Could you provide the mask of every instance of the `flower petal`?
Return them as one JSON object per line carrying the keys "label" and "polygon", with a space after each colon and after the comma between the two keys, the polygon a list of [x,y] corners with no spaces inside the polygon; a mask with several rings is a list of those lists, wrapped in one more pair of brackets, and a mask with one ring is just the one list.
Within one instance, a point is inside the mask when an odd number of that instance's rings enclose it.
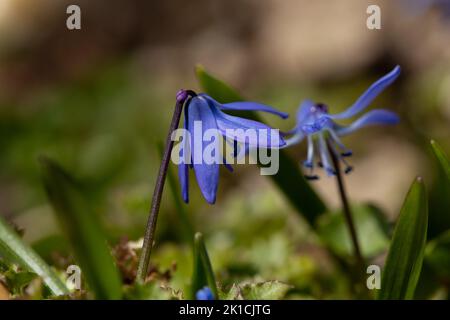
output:
{"label": "flower petal", "polygon": [[364,109],[388,86],[396,80],[399,75],[401,70],[400,66],[397,65],[392,71],[371,85],[358,99],[353,105],[343,112],[333,115],[328,116],[333,119],[342,119],[351,117],[362,111]]}
{"label": "flower petal", "polygon": [[234,102],[232,103],[222,104],[220,108],[220,109],[225,110],[229,110],[250,111],[260,111],[270,113],[278,116],[284,119],[288,118],[289,115],[287,113],[279,111],[274,108],[270,106],[254,102]]}
{"label": "flower petal", "polygon": [[337,126],[335,132],[339,135],[345,135],[353,132],[361,128],[370,125],[385,124],[389,124],[391,125],[396,124],[400,121],[398,115],[393,112],[387,110],[379,109],[375,109],[365,114],[359,118],[350,125],[345,127]]}
{"label": "flower petal", "polygon": [[297,112],[296,118],[297,122],[297,126],[298,126],[306,122],[311,114],[311,108],[315,106],[315,104],[313,101],[309,100],[304,100],[300,105]]}
{"label": "flower petal", "polygon": [[[187,157],[190,152],[190,147],[189,142],[187,139],[187,134],[183,133],[182,138],[183,136],[182,144],[183,142],[183,161],[178,166],[178,173],[182,196],[184,202],[187,203],[189,202],[189,163],[192,163],[191,159],[187,159]],[[188,108],[184,108],[184,116],[185,116],[183,128],[187,131],[188,129],[187,121],[188,117]]]}
{"label": "flower petal", "polygon": [[294,134],[294,135],[287,139],[285,139],[286,144],[282,147],[284,148],[289,147],[291,146],[299,143],[304,139],[305,135],[300,131],[299,131]]}
{"label": "flower petal", "polygon": [[218,102],[214,99],[206,94],[199,94],[204,97],[218,108],[222,110],[250,111],[260,111],[269,113],[277,115],[285,120],[289,116],[287,113],[279,111],[272,107],[267,105],[262,104],[255,102],[241,101],[243,102],[235,102],[222,104]]}
{"label": "flower petal", "polygon": [[190,202],[189,201],[189,170],[188,172],[189,166],[186,164],[179,164],[178,167],[178,171],[179,179],[181,187],[183,201],[186,203]]}
{"label": "flower petal", "polygon": [[[219,177],[219,163],[206,164],[203,158],[203,149],[212,142],[203,141],[204,132],[209,129],[217,129],[217,124],[213,113],[210,107],[206,101],[200,97],[194,97],[188,106],[189,110],[188,115],[188,126],[191,133],[191,138],[193,166],[198,184],[203,195],[207,202],[211,204],[215,203]],[[201,130],[196,132],[194,123],[199,120],[201,123]]]}
{"label": "flower petal", "polygon": [[[243,143],[248,144],[249,147],[276,148],[285,145],[285,142],[281,136],[279,131],[276,131],[272,128],[260,122],[243,118],[232,116],[224,113],[217,109],[212,109],[216,117],[217,125],[222,134],[228,138]],[[230,132],[238,129],[244,130],[243,134],[235,134],[238,132]],[[278,142],[274,145],[272,145],[272,139]],[[254,134],[250,132],[245,132],[250,128]],[[264,133],[267,138],[262,140]]]}

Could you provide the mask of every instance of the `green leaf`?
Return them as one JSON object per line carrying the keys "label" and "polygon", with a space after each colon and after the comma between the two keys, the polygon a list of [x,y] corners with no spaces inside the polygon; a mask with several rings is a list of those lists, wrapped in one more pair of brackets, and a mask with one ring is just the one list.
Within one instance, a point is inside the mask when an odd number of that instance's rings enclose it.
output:
{"label": "green leaf", "polygon": [[191,289],[190,298],[195,299],[196,292],[206,286],[210,288],[215,298],[219,297],[216,283],[213,271],[202,235],[201,233],[196,233],[194,241],[194,266]]}
{"label": "green leaf", "polygon": [[22,240],[12,228],[0,217],[0,256],[12,263],[15,263],[27,271],[32,272],[40,276],[46,285],[54,295],[64,295],[69,293],[68,289],[52,269],[26,244]]}
{"label": "green leaf", "polygon": [[[298,164],[290,158],[284,150],[280,150],[279,155],[279,170],[277,174],[269,176],[280,189],[290,202],[313,228],[317,218],[326,211],[326,206],[320,198],[305,180],[301,172]],[[205,70],[202,66],[196,66],[196,74],[199,82],[204,91],[220,102],[225,103],[244,100],[237,92],[228,85],[209,74]],[[262,121],[256,112],[242,112],[240,115],[256,121]]]}
{"label": "green leaf", "polygon": [[244,300],[244,298],[242,295],[241,289],[238,285],[234,283],[231,288],[227,291],[220,290],[219,292],[219,296],[220,300]]}
{"label": "green leaf", "polygon": [[8,270],[4,275],[6,282],[6,284],[10,292],[14,295],[23,295],[25,287],[29,285],[31,281],[37,277],[36,273],[27,271],[22,271]]}
{"label": "green leaf", "polygon": [[43,157],[41,160],[44,184],[49,198],[57,217],[64,232],[67,236],[74,251],[76,260],[79,264],[88,283],[90,288],[97,299],[119,299],[121,296],[121,282],[118,270],[115,265],[106,241],[104,234],[97,216],[90,210],[81,192],[79,187],[72,177],[53,161]]}
{"label": "green leaf", "polygon": [[428,219],[428,208],[426,190],[423,182],[421,178],[417,178],[413,183],[407,195],[394,230],[393,236],[383,272],[381,287],[378,298],[381,299],[413,299],[415,290],[421,272],[427,235]]}
{"label": "green leaf", "polygon": [[[367,258],[373,257],[387,249],[389,244],[388,231],[388,224],[383,215],[377,208],[369,205],[363,206],[356,206],[352,208],[352,212],[359,241],[363,256]],[[321,216],[318,221],[318,234],[321,239],[334,253],[343,258],[348,258],[353,256],[353,247],[345,218],[343,212],[336,212],[338,213]]]}
{"label": "green leaf", "polygon": [[235,91],[232,87],[208,73],[202,65],[197,65],[195,71],[199,82],[202,89],[207,93],[214,98],[220,99],[219,102],[226,103],[238,101],[243,101],[243,100],[240,94]]}
{"label": "green leaf", "polygon": [[140,282],[136,282],[130,286],[126,288],[124,298],[127,300],[167,300],[175,298],[175,296],[171,289],[166,287],[162,286],[155,280],[144,283]]}
{"label": "green leaf", "polygon": [[244,299],[249,300],[279,300],[285,297],[286,293],[293,287],[289,285],[278,281],[265,281],[263,282],[251,283],[247,283],[240,286],[240,291]]}
{"label": "green leaf", "polygon": [[436,157],[443,171],[446,175],[449,180],[450,180],[450,163],[445,153],[439,144],[438,144],[433,140],[430,141],[434,154]]}

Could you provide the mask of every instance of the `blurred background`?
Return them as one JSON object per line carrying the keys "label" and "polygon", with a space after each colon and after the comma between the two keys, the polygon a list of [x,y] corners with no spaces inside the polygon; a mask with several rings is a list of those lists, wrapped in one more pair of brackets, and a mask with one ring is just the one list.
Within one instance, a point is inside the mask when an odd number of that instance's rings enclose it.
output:
{"label": "blurred background", "polygon": [[[370,106],[391,109],[401,116],[401,124],[395,127],[375,127],[362,130],[343,141],[353,150],[352,164],[356,169],[345,179],[352,203],[374,203],[392,222],[397,215],[409,186],[415,175],[423,175],[429,189],[440,188],[429,147],[429,139],[434,138],[450,153],[450,22],[447,2],[432,1],[298,0],[189,1],[101,0],[90,1],[40,0],[0,0],[0,213],[23,231],[23,237],[50,261],[66,254],[65,244],[43,190],[37,157],[44,154],[58,161],[82,183],[96,213],[101,216],[113,244],[123,237],[136,241],[143,235],[159,161],[157,145],[167,134],[176,92],[181,88],[200,90],[193,69],[200,63],[210,72],[233,86],[248,99],[272,105],[292,115],[286,122],[264,115],[266,122],[285,131],[294,126],[297,105],[306,98],[327,104],[332,113],[345,109],[375,80],[399,64],[403,70],[401,76]],[[317,240],[275,187],[253,166],[236,166],[234,174],[222,171],[217,204],[210,207],[201,197],[195,181],[191,180],[192,199],[187,209],[197,230],[205,233],[212,261],[220,281],[257,276],[296,284],[299,296],[327,297],[345,292],[337,278],[328,275],[325,253],[315,249]],[[163,270],[177,262],[181,283],[191,254],[184,246],[172,196],[166,192],[162,203],[155,260]],[[324,177],[312,185],[334,209],[339,206],[334,179]],[[382,30],[370,30],[366,28],[367,6],[374,3],[381,7]],[[68,30],[66,8],[71,3],[81,7],[81,30]],[[432,222],[431,233],[437,234],[448,227],[450,208],[440,202],[437,209],[445,221]],[[289,149],[293,158],[301,162],[307,154],[304,145]],[[447,195],[439,189],[439,198]]]}

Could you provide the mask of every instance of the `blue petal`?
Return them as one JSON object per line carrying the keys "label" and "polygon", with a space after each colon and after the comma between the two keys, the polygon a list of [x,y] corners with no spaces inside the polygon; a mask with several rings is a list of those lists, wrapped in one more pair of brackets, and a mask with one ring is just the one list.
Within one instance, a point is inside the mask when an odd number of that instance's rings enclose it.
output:
{"label": "blue petal", "polygon": [[357,100],[353,105],[343,112],[335,115],[330,115],[330,118],[335,119],[342,119],[351,117],[362,111],[364,109],[388,86],[396,80],[399,75],[401,70],[400,66],[397,65],[392,71],[371,85],[367,91],[362,95]]}
{"label": "blue petal", "polygon": [[287,113],[279,111],[274,108],[273,107],[258,103],[254,102],[234,102],[232,103],[222,104],[220,108],[220,109],[225,110],[231,110],[252,111],[260,111],[270,113],[278,116],[284,119],[288,118],[289,115]]}
{"label": "blue petal", "polygon": [[345,135],[353,132],[365,126],[371,125],[384,124],[389,124],[391,125],[396,124],[400,121],[398,115],[393,112],[387,110],[379,109],[375,109],[365,114],[359,118],[350,125],[346,127],[342,127],[338,126],[335,131],[338,135]]}
{"label": "blue petal", "polygon": [[[179,180],[181,188],[182,197],[184,202],[187,203],[189,202],[189,167],[188,160],[186,157],[188,153],[187,152],[190,147],[186,138],[186,134],[183,134],[183,141],[182,139],[183,147],[183,153],[184,161],[178,165],[178,170]],[[184,108],[184,116],[185,116],[183,129],[188,130],[187,122],[188,116],[188,108]]]}
{"label": "blue petal", "polygon": [[[200,97],[194,97],[188,106],[189,110],[188,115],[188,124],[191,135],[192,152],[193,166],[199,187],[206,201],[211,204],[215,203],[219,177],[219,163],[207,164],[205,163],[203,157],[203,149],[212,142],[203,141],[204,132],[209,129],[217,129],[217,124],[213,113],[207,102]],[[201,137],[195,136],[194,127],[194,121],[201,121],[202,126]],[[201,163],[197,163],[196,158],[202,159]]]}
{"label": "blue petal", "polygon": [[296,115],[297,125],[300,125],[307,121],[311,113],[311,108],[315,106],[315,104],[313,101],[309,100],[304,100],[300,105]]}
{"label": "blue petal", "polygon": [[225,158],[224,156],[223,158],[223,162],[225,167],[231,172],[235,171],[234,170],[231,164],[227,163],[226,159]]}
{"label": "blue petal", "polygon": [[196,294],[196,299],[199,300],[214,300],[214,296],[210,288],[208,287],[203,287],[203,288],[197,291]]}
{"label": "blue petal", "polygon": [[304,135],[302,128],[306,123],[310,122],[311,108],[315,106],[314,102],[310,100],[304,100],[300,105],[297,112],[296,117],[297,122],[295,127],[291,130],[282,133],[283,136],[294,135],[294,136],[286,140],[286,146],[288,146],[299,143],[303,139]]}
{"label": "blue petal", "polygon": [[[285,142],[278,131],[277,133],[272,132],[272,128],[260,122],[243,118],[232,116],[224,113],[217,109],[213,109],[214,113],[216,117],[217,125],[222,134],[228,138],[235,140],[242,143],[248,144],[249,147],[276,148],[285,145]],[[226,129],[236,130],[240,129],[244,130],[251,129],[255,130],[256,135],[238,135],[234,135]],[[259,134],[259,130],[266,130],[267,136],[266,142],[261,140],[263,139],[258,139]],[[275,134],[278,139],[278,143],[272,146],[271,144],[272,134]]]}
{"label": "blue petal", "polygon": [[272,107],[267,105],[262,104],[255,102],[249,102],[245,101],[241,102],[236,102],[221,104],[211,97],[203,93],[199,95],[204,97],[218,108],[222,110],[226,110],[249,111],[260,111],[269,113],[277,115],[284,119],[288,118],[289,115],[287,113],[279,111]]}
{"label": "blue petal", "polygon": [[286,143],[284,147],[289,147],[296,144],[300,143],[304,138],[306,136],[300,131],[298,131],[291,137],[285,140]]}

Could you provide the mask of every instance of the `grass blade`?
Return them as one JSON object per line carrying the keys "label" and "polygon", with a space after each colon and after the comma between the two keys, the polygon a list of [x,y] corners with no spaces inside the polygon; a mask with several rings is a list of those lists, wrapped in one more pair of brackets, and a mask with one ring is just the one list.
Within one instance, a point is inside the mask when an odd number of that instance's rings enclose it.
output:
{"label": "grass blade", "polygon": [[196,292],[206,286],[210,288],[216,300],[218,297],[218,292],[216,283],[214,275],[207,251],[204,242],[202,233],[196,233],[194,241],[194,266],[192,282],[191,289],[191,299],[195,299]]}
{"label": "grass blade", "polygon": [[4,258],[10,260],[10,262],[15,263],[26,270],[35,273],[41,277],[46,285],[54,295],[62,295],[69,294],[69,290],[56,274],[43,260],[40,256],[36,254],[32,248],[28,246],[10,226],[0,216],[0,255]]}
{"label": "grass blade", "polygon": [[121,282],[118,270],[115,265],[109,249],[100,224],[95,214],[89,210],[84,198],[73,178],[54,162],[46,158],[41,158],[44,184],[51,203],[62,228],[69,240],[74,251],[77,263],[79,263],[81,268],[90,288],[97,299],[117,299],[121,298]]}
{"label": "grass blade", "polygon": [[421,178],[417,178],[413,183],[407,195],[403,205],[394,231],[393,236],[383,272],[381,287],[378,298],[381,299],[412,299],[421,272],[427,235],[428,219],[428,208],[426,190],[423,182]]}
{"label": "grass blade", "polygon": [[[326,206],[320,198],[310,186],[304,178],[299,168],[298,164],[291,159],[284,150],[280,150],[279,157],[279,170],[277,174],[269,176],[299,213],[301,213],[308,223],[314,227],[317,218],[326,211]],[[196,66],[196,74],[199,82],[204,91],[220,102],[225,103],[244,100],[233,88],[211,75],[201,66]],[[256,112],[240,112],[238,115],[258,121],[262,121]]]}

